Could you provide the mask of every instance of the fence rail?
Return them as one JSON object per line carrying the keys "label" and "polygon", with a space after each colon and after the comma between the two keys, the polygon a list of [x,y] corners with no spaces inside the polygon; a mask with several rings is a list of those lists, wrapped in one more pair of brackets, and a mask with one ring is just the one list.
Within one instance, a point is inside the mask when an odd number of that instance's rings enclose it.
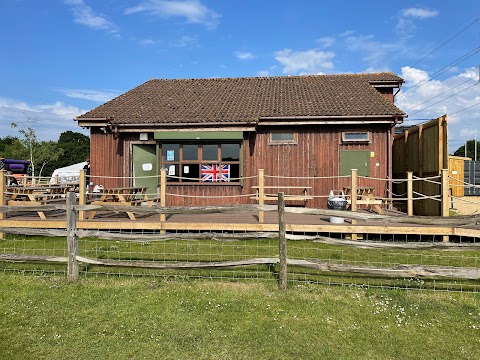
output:
{"label": "fence rail", "polygon": [[[277,231],[242,234],[213,234],[209,233],[187,234],[118,234],[101,231],[82,230],[77,228],[77,213],[86,207],[76,205],[75,193],[68,193],[64,207],[67,214],[64,230],[46,229],[42,230],[10,228],[9,232],[19,234],[41,234],[47,236],[61,236],[65,239],[59,249],[50,249],[50,245],[44,245],[44,249],[24,249],[22,253],[8,253],[6,244],[0,256],[0,263],[67,264],[67,278],[72,281],[77,280],[81,272],[88,274],[90,266],[118,269],[122,268],[139,269],[148,269],[152,271],[173,271],[177,274],[191,270],[200,271],[211,270],[223,272],[229,269],[260,267],[267,266],[269,272],[276,278],[280,288],[286,289],[289,279],[313,279],[324,276],[342,276],[348,278],[360,275],[364,277],[362,286],[377,282],[384,283],[386,278],[427,280],[438,281],[446,279],[474,291],[479,291],[480,268],[479,243],[428,242],[384,243],[376,241],[349,241],[320,236],[293,235],[288,233],[284,213],[301,210],[284,206],[284,193],[278,193],[279,205],[267,207],[278,212],[278,222]],[[230,212],[235,213],[263,207],[253,206],[154,209],[146,208],[141,211],[172,213]],[[401,221],[405,218],[320,209],[302,209],[311,214],[339,215],[350,219]],[[129,247],[128,243],[135,247],[150,246],[164,250],[138,254],[132,249],[127,259],[117,246]],[[327,253],[342,253],[340,249],[351,249],[349,255],[353,260],[338,262],[335,255],[325,259]],[[451,226],[458,226],[479,221],[480,216],[449,220]],[[94,251],[90,250],[92,239],[108,239],[106,245],[98,246]],[[425,225],[432,224],[436,218],[418,218]],[[251,246],[252,241],[256,242],[248,254],[236,252]],[[404,259],[412,259],[412,251],[419,254],[414,262],[404,263]],[[188,249],[193,240],[199,249],[195,251]],[[379,256],[380,260],[370,261],[372,256]],[[11,208],[0,207],[0,211],[7,211]],[[79,238],[84,238],[86,242],[80,243]],[[211,250],[209,254],[201,246]],[[393,255],[398,250],[398,258]],[[212,246],[212,241],[219,243]],[[35,209],[24,209],[31,212]],[[223,252],[228,245],[228,251]],[[386,256],[392,260],[386,261]]]}

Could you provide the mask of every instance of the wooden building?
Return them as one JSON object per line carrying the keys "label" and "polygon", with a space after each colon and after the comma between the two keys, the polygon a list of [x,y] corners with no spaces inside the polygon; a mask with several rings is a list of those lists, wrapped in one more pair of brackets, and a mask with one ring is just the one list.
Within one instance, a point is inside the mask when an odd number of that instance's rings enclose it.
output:
{"label": "wooden building", "polygon": [[[254,203],[249,195],[257,182],[258,169],[265,169],[266,185],[279,186],[307,186],[314,198],[305,203],[297,202],[292,204],[316,207],[325,207],[327,199],[314,197],[328,194],[330,190],[341,188],[343,179],[326,179],[316,182],[309,177],[319,178],[350,175],[352,168],[357,168],[360,175],[386,179],[392,175],[392,155],[393,127],[407,115],[394,105],[394,97],[404,80],[392,73],[236,78],[186,79],[167,80],[153,79],[76,118],[78,126],[90,128],[92,180],[107,187],[117,186],[146,185],[153,194],[158,184],[157,176],[162,168],[168,169],[168,193],[182,195],[169,197],[168,205],[213,205],[226,203],[226,198],[231,197],[229,203]],[[383,186],[375,190],[378,196],[387,196],[387,189]],[[189,197],[201,195],[205,198]]]}

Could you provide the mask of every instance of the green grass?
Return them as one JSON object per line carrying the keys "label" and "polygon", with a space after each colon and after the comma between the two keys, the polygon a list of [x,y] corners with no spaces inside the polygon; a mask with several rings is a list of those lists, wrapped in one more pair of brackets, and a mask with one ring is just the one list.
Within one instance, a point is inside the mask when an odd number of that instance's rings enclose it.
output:
{"label": "green grass", "polygon": [[2,274],[0,278],[0,359],[275,359],[480,359],[480,298],[478,294],[328,287],[305,285],[291,286],[287,292],[281,292],[274,283],[241,283],[210,281],[170,281],[148,278],[84,278],[74,283],[67,283],[64,278],[26,276]]}

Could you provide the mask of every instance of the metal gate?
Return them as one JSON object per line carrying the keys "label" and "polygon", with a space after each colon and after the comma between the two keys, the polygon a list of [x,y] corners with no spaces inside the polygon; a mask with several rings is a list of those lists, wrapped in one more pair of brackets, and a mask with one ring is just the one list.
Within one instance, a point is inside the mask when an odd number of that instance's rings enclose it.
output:
{"label": "metal gate", "polygon": [[[465,196],[480,196],[480,161],[465,161],[464,176],[465,186],[464,192]],[[471,186],[475,184],[477,186]]]}

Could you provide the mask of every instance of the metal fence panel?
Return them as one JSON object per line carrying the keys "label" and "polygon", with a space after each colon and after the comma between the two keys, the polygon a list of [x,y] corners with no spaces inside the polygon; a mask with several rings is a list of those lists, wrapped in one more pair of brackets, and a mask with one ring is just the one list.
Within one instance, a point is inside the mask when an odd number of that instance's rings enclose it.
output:
{"label": "metal fence panel", "polygon": [[465,167],[464,180],[467,184],[465,186],[465,193],[464,191],[465,196],[480,196],[480,161],[465,161]]}

